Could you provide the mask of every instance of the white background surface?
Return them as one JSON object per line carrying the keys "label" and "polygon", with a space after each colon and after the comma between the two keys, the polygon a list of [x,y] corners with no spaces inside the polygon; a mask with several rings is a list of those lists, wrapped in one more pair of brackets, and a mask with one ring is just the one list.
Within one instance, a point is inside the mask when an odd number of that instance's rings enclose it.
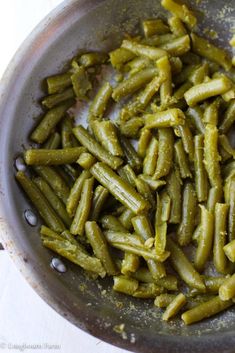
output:
{"label": "white background surface", "polygon": [[[0,251],[0,352],[22,352],[33,353],[38,352],[85,353],[125,353],[126,351],[116,348],[86,334],[72,325],[61,317],[45,303],[42,300],[33,290],[18,271],[5,251]],[[1,77],[8,63],[21,43],[24,39],[41,19],[54,7],[62,1],[60,0],[0,0],[0,41],[1,45],[0,62],[0,77]],[[33,345],[32,348],[26,346]]]}

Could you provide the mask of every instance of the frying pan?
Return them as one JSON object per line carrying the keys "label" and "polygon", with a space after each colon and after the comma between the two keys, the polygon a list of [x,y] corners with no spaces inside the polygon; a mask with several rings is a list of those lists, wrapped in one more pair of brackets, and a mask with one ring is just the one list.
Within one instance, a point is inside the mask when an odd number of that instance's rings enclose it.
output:
{"label": "frying pan", "polygon": [[[160,0],[70,0],[64,2],[42,21],[22,45],[11,62],[1,82],[0,99],[0,201],[1,208],[0,233],[3,238],[3,244],[12,256],[20,270],[39,295],[58,312],[78,327],[103,340],[131,351],[148,353],[187,352],[235,352],[235,314],[234,308],[213,318],[191,326],[185,326],[177,320],[166,324],[160,320],[161,313],[149,302],[131,298],[112,292],[110,280],[93,281],[87,278],[81,269],[65,262],[68,269],[64,274],[58,273],[49,266],[54,254],[42,247],[38,233],[39,225],[32,227],[25,221],[24,210],[32,208],[17,185],[14,178],[14,160],[22,152],[22,146],[28,145],[27,136],[35,124],[35,119],[42,113],[38,102],[43,94],[40,84],[44,77],[60,71],[64,65],[79,49],[110,50],[119,44],[124,33],[135,33],[141,19],[155,17],[166,17],[165,11],[160,7]],[[218,38],[214,41],[228,49],[228,40],[231,36],[235,13],[234,0],[203,0],[190,3],[190,7],[194,9],[200,18],[199,33],[209,28],[217,30]],[[114,325],[126,324],[123,333],[115,332]]]}

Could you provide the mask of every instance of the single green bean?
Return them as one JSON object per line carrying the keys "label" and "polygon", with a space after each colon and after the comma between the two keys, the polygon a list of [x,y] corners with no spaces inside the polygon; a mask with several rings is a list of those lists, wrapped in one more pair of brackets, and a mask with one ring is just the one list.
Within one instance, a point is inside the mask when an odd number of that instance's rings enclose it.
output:
{"label": "single green bean", "polygon": [[163,320],[166,321],[167,321],[178,313],[181,309],[186,303],[186,298],[184,294],[180,293],[171,301],[171,302],[167,307],[162,317]]}
{"label": "single green bean", "polygon": [[106,110],[110,99],[112,95],[112,88],[109,82],[105,82],[100,88],[97,93],[92,103],[91,104],[89,109],[91,114],[99,119],[102,118]]}
{"label": "single green bean", "polygon": [[106,53],[98,52],[90,52],[88,53],[82,54],[78,60],[79,64],[87,68],[91,66],[104,64],[108,59],[108,57]]}
{"label": "single green bean", "polygon": [[221,186],[214,186],[216,187],[212,187],[209,191],[207,202],[207,208],[209,212],[214,212],[216,203],[219,202],[221,202],[223,194],[223,191]]}
{"label": "single green bean", "polygon": [[171,200],[171,210],[170,214],[169,223],[177,224],[180,223],[181,219],[181,201],[182,203],[181,186],[182,183],[178,169],[174,168],[170,173],[167,178],[167,192]]}
{"label": "single green bean", "polygon": [[196,135],[194,138],[194,144],[195,156],[194,160],[195,178],[195,185],[197,194],[198,202],[202,202],[207,200],[208,190],[208,183],[207,174],[204,166],[203,159],[204,138],[203,135]]}
{"label": "single green bean", "polygon": [[138,178],[143,180],[149,185],[151,189],[155,191],[156,190],[166,184],[167,183],[163,180],[154,180],[149,176],[143,174],[139,174],[138,177]]}
{"label": "single green bean", "polygon": [[160,94],[161,106],[165,107],[171,102],[172,98],[172,78],[171,67],[170,62],[167,56],[165,56],[157,60],[156,64],[159,71],[160,78],[161,76],[163,80],[161,84],[160,90]]}
{"label": "single green bean", "polygon": [[44,97],[42,101],[42,105],[49,109],[53,108],[59,104],[70,99],[74,98],[74,93],[73,88],[69,88],[71,87],[68,88],[60,93],[58,93]]}
{"label": "single green bean", "polygon": [[134,293],[137,289],[139,285],[138,281],[132,278],[121,275],[122,276],[115,276],[113,277],[114,281],[113,290],[130,295],[133,295]]}
{"label": "single green bean", "polygon": [[191,131],[186,121],[184,125],[179,125],[179,126],[175,128],[175,131],[176,135],[181,137],[182,139],[183,144],[185,152],[188,154],[189,158],[189,159],[192,163],[194,160],[194,147],[193,136]]}
{"label": "single green bean", "polygon": [[136,117],[132,118],[126,122],[121,124],[120,126],[120,130],[122,134],[123,135],[130,138],[134,138],[138,136],[140,129],[143,127],[144,123],[144,119],[141,117]]}
{"label": "single green bean", "polygon": [[231,241],[223,247],[224,252],[227,257],[231,262],[235,262],[235,240],[233,240]]}
{"label": "single green bean", "polygon": [[209,82],[198,84],[192,87],[187,91],[185,92],[184,97],[186,101],[189,106],[194,106],[198,103],[211,97],[215,96],[220,95],[228,91],[231,87],[231,82],[228,78],[224,77],[223,77],[215,79],[211,79]]}
{"label": "single green bean", "polygon": [[142,21],[142,25],[145,37],[147,38],[150,37],[155,34],[162,34],[169,33],[170,30],[168,26],[160,19],[150,19]]}
{"label": "single green bean", "polygon": [[165,9],[169,11],[174,15],[182,20],[182,22],[186,23],[187,25],[190,29],[196,25],[197,21],[196,17],[193,14],[188,8],[185,4],[180,5],[182,4],[177,3],[172,0],[162,0],[161,3],[161,4]]}
{"label": "single green bean", "polygon": [[235,159],[235,149],[232,147],[228,138],[226,135],[220,135],[219,138],[219,142],[220,144],[223,148],[229,155]]}
{"label": "single green bean", "polygon": [[184,98],[184,95],[187,90],[192,87],[192,86],[191,82],[187,81],[185,82],[180,86],[177,89],[174,93],[173,98],[175,98],[177,102],[178,101]]}
{"label": "single green bean", "polygon": [[176,38],[169,42],[161,45],[160,48],[164,49],[167,53],[173,56],[180,56],[186,53],[190,50],[190,38],[187,34],[180,37]]}
{"label": "single green bean", "polygon": [[218,293],[219,289],[219,288],[223,283],[226,280],[227,276],[225,277],[216,277],[206,276],[202,276],[205,284],[206,286],[206,291],[209,293]]}
{"label": "single green bean", "polygon": [[76,137],[83,146],[87,148],[88,151],[92,154],[99,160],[100,160],[110,166],[111,168],[116,169],[122,164],[122,160],[118,157],[112,155],[101,146],[88,132],[85,128],[81,126],[77,126],[77,127],[73,129],[73,132]]}
{"label": "single green bean", "polygon": [[164,292],[164,288],[158,286],[154,283],[141,283],[143,284],[139,284],[138,289],[133,293],[133,297],[142,298],[142,299],[155,298],[157,294],[158,295]]}
{"label": "single green bean", "polygon": [[155,205],[155,199],[153,195],[152,190],[149,185],[146,181],[140,178],[136,178],[135,183],[137,190],[152,206],[153,208]]}
{"label": "single green bean", "polygon": [[217,128],[213,125],[209,124],[207,124],[205,129],[204,142],[204,162],[205,166],[210,182],[212,186],[220,186],[221,184],[220,166],[219,162],[220,160],[220,156],[218,152],[218,132]]}
{"label": "single green bean", "polygon": [[119,136],[120,141],[122,149],[126,158],[127,162],[135,172],[139,172],[141,170],[142,166],[142,160],[138,155],[135,149],[131,143],[127,138],[123,136]]}
{"label": "single green bean", "polygon": [[173,131],[169,128],[162,128],[158,130],[159,138],[159,150],[156,168],[153,178],[154,180],[159,179],[169,174],[169,170],[170,171],[173,158],[174,140]]}
{"label": "single green bean", "polygon": [[125,252],[124,257],[123,261],[122,259],[121,273],[124,275],[128,275],[133,272],[136,272],[139,266],[140,260],[139,256],[137,256],[137,255]]}
{"label": "single green bean", "polygon": [[227,218],[228,210],[229,206],[227,204],[217,203],[216,202],[215,209],[215,228],[214,235],[213,256],[213,262],[216,269],[219,273],[224,273],[228,264],[228,262],[225,254],[223,248],[226,242],[226,238]]}
{"label": "single green bean", "polygon": [[73,84],[73,89],[77,98],[82,100],[86,100],[87,99],[86,94],[87,96],[88,91],[92,89],[92,86],[87,73],[84,67],[83,66],[79,66],[75,61],[74,66],[74,72],[71,76],[72,86]]}
{"label": "single green bean", "polygon": [[170,127],[179,125],[183,125],[185,121],[185,117],[183,112],[179,109],[177,108],[173,108],[167,110],[156,113],[150,114],[146,114],[144,115],[146,128],[150,129],[153,128],[159,128]]}
{"label": "single green bean", "polygon": [[132,219],[135,215],[130,209],[126,208],[119,217],[119,220],[126,230],[131,231],[133,227],[132,224]]}
{"label": "single green bean", "polygon": [[167,53],[164,49],[163,51],[163,49],[145,45],[144,44],[140,44],[136,42],[129,40],[123,40],[121,47],[130,51],[134,54],[138,56],[144,56],[152,60],[156,60],[168,54]]}
{"label": "single green bean", "polygon": [[89,170],[92,166],[93,165],[95,164],[97,160],[96,159],[93,155],[87,152],[85,152],[81,153],[81,154],[76,162],[84,169]]}
{"label": "single green bean", "polygon": [[73,148],[59,149],[30,149],[25,151],[24,156],[25,161],[27,165],[51,165],[70,164],[76,162],[76,161],[83,152],[85,152],[85,148],[83,147],[71,147]]}
{"label": "single green bean", "polygon": [[152,135],[149,129],[145,128],[142,128],[140,134],[140,139],[139,137],[137,152],[140,158],[144,158],[146,154],[147,149],[151,140]]}
{"label": "single green bean", "polygon": [[180,18],[176,16],[173,16],[169,18],[168,23],[170,27],[171,32],[177,37],[179,37],[183,36],[187,34],[187,32]]}
{"label": "single green bean", "polygon": [[152,138],[147,149],[145,157],[143,163],[143,172],[144,174],[152,176],[154,174],[156,167],[158,151],[158,142],[156,138],[154,137],[152,137]]}
{"label": "single green bean", "polygon": [[161,294],[155,298],[154,305],[160,308],[166,308],[176,297],[176,295],[174,294],[164,293],[162,294]]}
{"label": "single green bean", "polygon": [[33,142],[41,143],[45,142],[48,137],[54,128],[60,121],[63,117],[68,109],[73,105],[74,101],[75,100],[69,100],[64,103],[57,106],[49,110],[44,116],[40,122],[34,130],[30,136],[31,140],[35,141]]}
{"label": "single green bean", "polygon": [[198,272],[196,271],[183,252],[168,236],[167,245],[167,247],[170,252],[170,259],[174,268],[184,282],[191,288],[195,288],[202,292],[205,292],[205,286],[202,278]]}
{"label": "single green bean", "polygon": [[54,94],[63,92],[66,88],[72,85],[71,80],[71,74],[70,72],[66,72],[66,73],[59,74],[57,75],[51,76],[46,79],[48,94]]}
{"label": "single green bean", "polygon": [[212,103],[207,106],[204,112],[203,119],[204,123],[209,124],[215,125],[215,127],[218,123],[218,119],[220,102],[220,98],[216,98]]}
{"label": "single green bean", "polygon": [[66,117],[62,120],[61,127],[61,137],[62,147],[65,148],[77,147],[79,144],[72,131],[73,127],[73,123],[72,119],[68,116],[64,116]]}
{"label": "single green bean", "polygon": [[227,278],[220,287],[219,290],[219,296],[221,300],[226,301],[233,298],[235,295],[235,274],[231,275],[233,276]]}
{"label": "single green bean", "polygon": [[57,132],[54,133],[50,135],[50,136],[42,146],[43,148],[48,149],[55,149],[59,148],[61,141],[61,137],[59,133]]}
{"label": "single green bean", "polygon": [[235,120],[235,100],[232,100],[227,109],[224,115],[224,118],[220,126],[219,127],[219,131],[224,134],[227,133],[230,128],[233,124]]}
{"label": "single green bean", "polygon": [[33,204],[46,224],[55,231],[60,233],[61,232],[65,229],[65,227],[62,221],[57,215],[45,197],[34,183],[21,171],[17,172],[16,177],[16,178],[18,182],[19,182],[26,194]]}
{"label": "single green bean", "polygon": [[184,323],[188,325],[202,320],[203,319],[208,318],[224,310],[232,305],[233,303],[231,300],[227,301],[223,301],[218,297],[220,296],[216,296],[215,298],[210,299],[210,300],[200,304],[187,311],[183,313],[181,317],[184,322]]}
{"label": "single green bean", "polygon": [[222,66],[226,71],[230,70],[231,66],[231,61],[228,57],[226,51],[211,44],[208,40],[201,37],[200,37],[194,33],[192,33],[191,36],[192,44],[192,48],[193,52],[205,58]]}
{"label": "single green bean", "polygon": [[187,182],[184,187],[183,193],[182,214],[182,219],[177,231],[177,237],[178,243],[182,246],[188,245],[191,241],[193,232],[195,227],[195,220],[197,209],[197,199],[193,184],[188,182]]}
{"label": "single green bean", "polygon": [[190,119],[190,121],[197,131],[198,133],[203,134],[204,134],[205,131],[205,127],[202,120],[203,120],[203,112],[200,106],[196,106],[192,107],[189,107],[186,112],[186,117]]}
{"label": "single green bean", "polygon": [[152,237],[153,237],[153,231],[151,223],[147,215],[139,215],[137,216],[132,218],[131,221],[134,228],[135,233],[137,234],[145,241]]}
{"label": "single green bean", "polygon": [[204,269],[205,265],[209,258],[212,249],[214,232],[214,217],[212,213],[205,208],[205,206],[200,205],[201,211],[201,223],[200,227],[201,227],[200,231],[201,233],[198,241],[198,245],[195,256],[194,265],[196,269],[200,272]]}
{"label": "single green bean", "polygon": [[85,230],[88,240],[91,245],[95,255],[100,260],[104,267],[108,275],[113,275],[117,274],[117,269],[109,251],[107,242],[101,230],[95,221],[89,221],[85,223]]}
{"label": "single green bean", "polygon": [[112,215],[106,215],[101,218],[101,224],[103,229],[112,231],[121,232],[125,232],[127,231],[120,221],[119,219]]}
{"label": "single green bean", "polygon": [[180,174],[183,179],[188,178],[192,178],[192,175],[190,169],[188,160],[183,145],[182,140],[180,139],[174,144],[175,158],[179,168]]}
{"label": "single green bean", "polygon": [[81,236],[84,234],[85,224],[88,219],[91,209],[92,200],[93,194],[93,190],[94,178],[89,178],[84,181],[82,189],[81,196],[79,203],[77,207],[75,215],[70,228],[70,232],[75,235],[79,235]]}
{"label": "single green bean", "polygon": [[108,198],[109,194],[108,190],[102,186],[100,185],[98,185],[95,190],[94,192],[94,196],[92,202],[91,212],[90,217],[91,220],[96,221],[98,220],[104,206]]}
{"label": "single green bean", "polygon": [[109,190],[109,192],[125,206],[131,210],[136,214],[144,212],[149,209],[149,205],[147,201],[132,188],[128,183],[123,180],[114,172],[106,165],[103,163],[96,163],[90,170],[93,176],[105,187]]}
{"label": "single green bean", "polygon": [[126,49],[122,48],[117,48],[109,53],[111,65],[118,70],[120,70],[125,63],[128,62],[134,58],[136,56],[132,52]]}

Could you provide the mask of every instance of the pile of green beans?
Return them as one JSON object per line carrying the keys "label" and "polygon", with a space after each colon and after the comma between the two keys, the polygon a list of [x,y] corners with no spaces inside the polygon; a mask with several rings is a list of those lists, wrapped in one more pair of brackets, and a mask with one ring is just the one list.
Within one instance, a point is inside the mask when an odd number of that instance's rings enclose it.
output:
{"label": "pile of green beans", "polygon": [[[162,0],[162,6],[171,13],[168,19],[147,19],[142,22],[142,35],[122,40],[121,46],[108,53],[89,52],[73,58],[68,71],[46,78],[47,94],[41,102],[46,112],[30,135],[30,139],[41,147],[28,149],[23,153],[27,171],[17,171],[16,179],[38,212],[43,222],[40,230],[42,245],[83,268],[91,278],[113,276],[113,290],[141,299],[153,299],[155,307],[166,308],[161,319],[168,320],[180,313],[185,324],[190,324],[211,316],[233,305],[235,296],[235,151],[230,139],[235,120],[235,82],[230,73],[232,61],[226,52],[193,32],[197,19],[188,7],[173,0]],[[76,100],[88,105],[87,128],[77,123],[71,112]],[[110,82],[99,80],[98,90],[94,87],[97,82],[96,75],[102,76],[104,65],[113,71],[113,78]],[[120,109],[116,120],[109,120],[109,108],[117,103]],[[211,257],[217,276],[206,276],[205,272]],[[192,252],[189,259],[188,248]]]}

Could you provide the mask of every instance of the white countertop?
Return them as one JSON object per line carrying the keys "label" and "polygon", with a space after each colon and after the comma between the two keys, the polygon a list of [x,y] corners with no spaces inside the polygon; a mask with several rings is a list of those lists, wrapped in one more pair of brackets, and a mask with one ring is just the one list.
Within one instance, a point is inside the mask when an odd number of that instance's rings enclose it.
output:
{"label": "white countertop", "polygon": [[[125,353],[126,351],[107,344],[85,333],[77,328],[61,317],[40,298],[28,284],[16,268],[6,251],[0,251],[0,352],[8,351],[33,353],[37,352],[66,353]],[[1,45],[0,66],[0,77],[1,77],[8,63],[23,40],[43,17],[54,7],[62,1],[60,0],[0,0],[0,41]]]}

